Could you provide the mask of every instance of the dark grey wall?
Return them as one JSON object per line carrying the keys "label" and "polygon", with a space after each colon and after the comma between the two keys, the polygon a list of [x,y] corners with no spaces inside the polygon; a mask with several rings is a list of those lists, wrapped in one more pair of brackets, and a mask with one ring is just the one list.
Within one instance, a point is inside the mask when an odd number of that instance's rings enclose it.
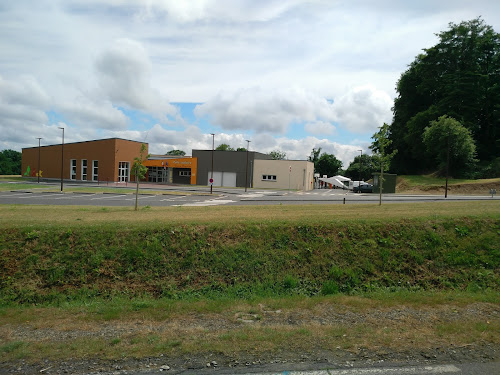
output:
{"label": "dark grey wall", "polygon": [[190,176],[180,176],[179,173],[181,171],[191,171],[191,169],[189,168],[174,168],[173,171],[172,182],[178,184],[190,184],[191,178]]}
{"label": "dark grey wall", "polygon": [[[245,187],[245,176],[247,155],[247,151],[213,151],[214,159],[214,171],[223,172],[236,172],[236,187]],[[208,185],[208,174],[211,170],[212,150],[192,150],[192,156],[197,158],[197,185]],[[261,159],[268,160],[273,158],[269,155],[257,152],[249,151],[248,154],[248,184],[250,185],[252,177],[252,171],[253,161]]]}

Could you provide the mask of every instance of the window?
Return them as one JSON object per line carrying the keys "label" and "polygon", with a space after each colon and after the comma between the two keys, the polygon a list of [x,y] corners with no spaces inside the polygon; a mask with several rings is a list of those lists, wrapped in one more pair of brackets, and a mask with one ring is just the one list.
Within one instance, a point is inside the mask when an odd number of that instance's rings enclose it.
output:
{"label": "window", "polygon": [[72,180],[76,180],[77,168],[77,160],[75,159],[71,159],[70,162],[70,179]]}
{"label": "window", "polygon": [[119,166],[118,173],[119,171],[118,178],[118,182],[125,182],[129,181],[129,162],[119,162]]}
{"label": "window", "polygon": [[191,171],[189,170],[182,170],[184,171],[179,171],[179,176],[188,177],[192,176],[191,175]]}
{"label": "window", "polygon": [[87,161],[86,159],[82,159],[81,162],[81,180],[86,181],[87,179]]}
{"label": "window", "polygon": [[92,163],[92,181],[98,181],[98,160],[93,160]]}
{"label": "window", "polygon": [[262,175],[262,180],[265,181],[277,181],[277,176],[275,175]]}

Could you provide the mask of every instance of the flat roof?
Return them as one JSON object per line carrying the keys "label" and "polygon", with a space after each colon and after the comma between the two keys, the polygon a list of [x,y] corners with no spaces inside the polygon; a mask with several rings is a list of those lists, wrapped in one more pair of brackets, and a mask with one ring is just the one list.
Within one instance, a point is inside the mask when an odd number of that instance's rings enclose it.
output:
{"label": "flat roof", "polygon": [[[66,145],[84,143],[95,142],[111,140],[120,140],[130,142],[141,143],[143,143],[147,145],[149,144],[146,142],[142,142],[133,140],[125,139],[117,137],[112,137],[114,138],[109,138],[93,140],[74,142],[63,143]],[[56,143],[58,144],[44,145],[39,146],[41,147],[49,147],[61,145],[61,143]],[[29,147],[21,148],[23,149],[21,150],[34,148],[38,149],[38,146],[32,146],[34,147]]]}

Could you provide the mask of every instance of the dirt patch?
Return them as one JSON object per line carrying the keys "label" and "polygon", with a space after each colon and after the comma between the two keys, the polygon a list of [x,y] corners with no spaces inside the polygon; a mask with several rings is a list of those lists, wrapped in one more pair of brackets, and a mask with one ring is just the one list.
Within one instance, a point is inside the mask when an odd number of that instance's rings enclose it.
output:
{"label": "dirt patch", "polygon": [[[109,342],[119,339],[126,343],[129,338],[144,338],[159,340],[165,337],[187,344],[183,350],[168,350],[150,355],[114,357],[120,359],[104,359],[106,355],[88,355],[81,359],[72,359],[70,351],[64,358],[33,361],[15,360],[0,363],[0,372],[25,374],[46,373],[104,373],[131,370],[164,370],[177,375],[188,370],[195,372],[216,368],[226,373],[265,370],[282,370],[288,368],[351,367],[355,364],[369,364],[385,362],[402,363],[490,362],[500,360],[500,340],[498,333],[488,333],[488,326],[498,327],[500,323],[500,305],[486,303],[474,303],[462,306],[448,305],[416,307],[407,306],[361,309],[324,302],[311,309],[297,308],[276,311],[261,304],[251,312],[191,314],[166,321],[134,320],[114,322],[97,322],[65,321],[63,325],[51,324],[36,328],[30,323],[5,325],[0,328],[1,342],[40,342],[48,346],[71,346],[75,340],[88,338]],[[290,338],[273,346],[277,334],[282,334]],[[475,327],[481,324],[485,327],[477,332],[468,331],[468,327]],[[230,343],[221,349],[219,342],[222,338]],[[463,330],[462,334],[456,333],[454,329]]]}
{"label": "dirt patch", "polygon": [[[448,194],[457,195],[490,195],[490,190],[495,188],[499,195],[500,193],[500,182],[493,182],[489,183],[474,183],[458,184],[448,185]],[[445,190],[445,186],[411,186],[404,180],[396,185],[396,192],[402,194],[444,194]]]}

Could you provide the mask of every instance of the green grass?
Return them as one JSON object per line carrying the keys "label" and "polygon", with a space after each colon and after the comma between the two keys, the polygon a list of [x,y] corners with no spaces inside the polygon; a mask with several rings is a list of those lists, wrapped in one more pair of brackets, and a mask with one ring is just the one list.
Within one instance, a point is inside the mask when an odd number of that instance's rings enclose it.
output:
{"label": "green grass", "polygon": [[[100,296],[124,295],[130,297],[150,296],[177,300],[203,297],[211,299],[298,296],[363,293],[381,289],[400,290],[498,290],[500,283],[500,214],[484,212],[466,217],[436,216],[364,220],[326,218],[308,222],[302,218],[290,221],[270,220],[189,223],[177,222],[113,222],[109,220],[117,213],[123,218],[124,210],[93,210],[76,213],[82,217],[76,226],[63,224],[25,225],[17,223],[0,231],[0,269],[0,299],[6,303],[61,303],[68,300],[91,299]],[[89,214],[107,219],[109,224],[85,223]],[[228,209],[225,219],[242,212]],[[154,212],[152,208],[139,213],[146,218]],[[59,219],[67,211],[57,209]]]}
{"label": "green grass", "polygon": [[[398,177],[398,181],[406,181],[410,187],[423,186],[429,187],[434,186],[444,186],[446,179],[443,177],[435,177],[428,175],[402,175]],[[490,179],[475,180],[467,179],[458,179],[448,178],[448,185],[463,184],[488,183],[495,182],[500,183],[500,178]]]}

